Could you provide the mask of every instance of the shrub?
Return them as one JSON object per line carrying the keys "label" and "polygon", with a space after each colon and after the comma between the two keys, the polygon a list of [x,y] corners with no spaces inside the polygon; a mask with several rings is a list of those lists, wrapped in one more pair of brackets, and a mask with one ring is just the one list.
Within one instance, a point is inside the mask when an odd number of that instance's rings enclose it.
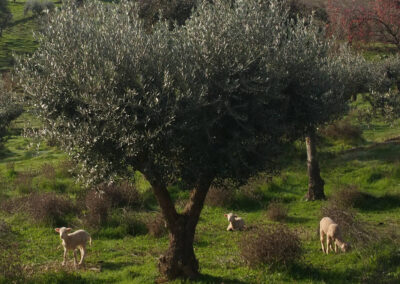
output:
{"label": "shrub", "polygon": [[105,192],[95,189],[91,189],[87,194],[85,198],[85,204],[87,211],[86,217],[86,221],[89,226],[96,227],[103,225],[106,223],[110,212],[112,203],[107,197]]}
{"label": "shrub", "polygon": [[120,182],[122,183],[108,185],[104,183],[97,187],[98,191],[104,192],[106,198],[110,200],[111,206],[115,208],[128,207],[132,207],[137,206],[141,204],[141,199],[140,195],[135,186],[127,182]]}
{"label": "shrub", "polygon": [[165,220],[162,215],[163,214],[156,214],[158,215],[148,217],[146,221],[145,221],[148,232],[151,236],[158,238],[163,236],[167,233],[167,229],[165,224]]}
{"label": "shrub", "polygon": [[33,217],[34,220],[45,223],[51,225],[55,225],[57,226],[66,224],[66,219],[69,214],[76,212],[76,208],[73,203],[71,199],[52,193],[38,193],[36,194],[32,194],[29,196],[28,207],[29,214]]}
{"label": "shrub", "polygon": [[33,192],[32,181],[34,177],[35,177],[37,173],[36,173],[32,170],[26,170],[28,171],[19,172],[16,177],[14,181],[14,184],[19,193],[24,194],[28,194]]}
{"label": "shrub", "polygon": [[329,217],[338,224],[340,228],[342,233],[346,238],[350,238],[352,243],[356,246],[358,244],[365,245],[379,238],[375,231],[366,223],[359,219],[354,209],[344,207],[343,204],[338,203],[328,202],[328,204],[321,208],[322,216],[325,217]]}
{"label": "shrub", "polygon": [[363,201],[366,194],[360,191],[358,186],[354,185],[346,185],[338,189],[330,198],[330,202],[335,205],[342,208],[355,207],[359,207],[361,206]]}
{"label": "shrub", "polygon": [[42,165],[41,169],[42,175],[46,177],[46,178],[50,180],[54,180],[56,177],[56,172],[54,166],[48,163],[46,163]]}
{"label": "shrub", "polygon": [[24,12],[25,16],[30,10],[34,15],[39,15],[43,13],[45,10],[52,11],[54,10],[55,6],[53,2],[45,0],[44,1],[34,0],[29,0],[25,2]]}
{"label": "shrub", "polygon": [[235,192],[226,188],[222,187],[220,187],[212,186],[209,190],[206,197],[205,204],[210,206],[217,207],[217,206],[222,207],[226,207],[232,204],[234,198],[233,197],[235,193]]}
{"label": "shrub", "polygon": [[283,204],[276,202],[271,202],[268,206],[267,211],[267,215],[270,220],[275,221],[282,221],[286,218],[288,214],[288,210]]}
{"label": "shrub", "polygon": [[267,264],[273,267],[282,265],[286,266],[300,259],[302,255],[302,250],[299,235],[284,225],[280,224],[278,225],[273,225],[266,228],[261,228],[257,227],[245,235],[242,239],[240,244],[241,250],[241,254],[244,259],[251,267],[259,264]]}
{"label": "shrub", "polygon": [[327,137],[338,140],[343,140],[347,142],[350,142],[355,143],[363,140],[362,135],[362,131],[360,127],[352,124],[351,123],[349,119],[341,119],[343,120],[339,120],[332,124],[327,126],[321,130],[321,134]]}

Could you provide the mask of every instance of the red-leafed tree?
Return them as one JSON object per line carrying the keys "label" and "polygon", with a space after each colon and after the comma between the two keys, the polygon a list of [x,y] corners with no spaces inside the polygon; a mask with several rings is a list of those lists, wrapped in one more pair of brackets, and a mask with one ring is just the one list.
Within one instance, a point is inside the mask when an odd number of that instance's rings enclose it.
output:
{"label": "red-leafed tree", "polygon": [[400,0],[359,0],[341,1],[329,0],[327,7],[327,11],[329,16],[329,28],[330,32],[348,39],[350,43],[354,40],[371,41],[379,41],[387,43],[395,44],[400,51]]}

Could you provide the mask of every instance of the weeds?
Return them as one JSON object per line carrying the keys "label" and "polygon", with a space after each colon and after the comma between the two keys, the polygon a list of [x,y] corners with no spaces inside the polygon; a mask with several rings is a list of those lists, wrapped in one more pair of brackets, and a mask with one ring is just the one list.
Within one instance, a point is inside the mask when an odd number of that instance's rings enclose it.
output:
{"label": "weeds", "polygon": [[146,226],[149,234],[154,237],[158,238],[164,236],[167,232],[166,224],[164,219],[162,215],[160,214],[156,214],[158,215],[148,217],[145,221]]}
{"label": "weeds", "polygon": [[286,219],[288,214],[288,210],[283,204],[276,202],[271,202],[268,206],[267,211],[268,212],[266,212],[269,219],[273,221],[282,221]]}
{"label": "weeds", "polygon": [[245,261],[251,266],[255,266],[261,264],[267,264],[273,267],[282,266],[280,265],[286,266],[295,262],[302,257],[302,252],[301,242],[299,236],[285,225],[280,224],[278,225],[274,225],[264,228],[257,227],[245,235],[240,242],[241,254]]}

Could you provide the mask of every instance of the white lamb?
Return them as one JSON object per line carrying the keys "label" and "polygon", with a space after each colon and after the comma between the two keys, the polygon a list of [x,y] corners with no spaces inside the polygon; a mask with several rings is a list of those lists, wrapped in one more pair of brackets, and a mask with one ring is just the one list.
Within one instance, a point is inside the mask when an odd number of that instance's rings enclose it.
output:
{"label": "white lamb", "polygon": [[79,230],[69,234],[68,233],[72,228],[61,227],[63,228],[55,228],[55,231],[59,233],[61,238],[64,251],[64,258],[62,263],[63,267],[66,263],[67,254],[68,250],[72,250],[74,254],[74,265],[76,268],[77,262],[76,248],[79,248],[81,256],[81,261],[80,259],[79,265],[83,264],[86,253],[86,244],[88,240],[90,245],[92,244],[92,240],[90,235],[84,230]]}
{"label": "white lamb", "polygon": [[224,214],[225,217],[227,217],[229,224],[227,228],[227,231],[239,230],[243,230],[245,226],[244,220],[240,217],[231,213],[227,214]]}
{"label": "white lamb", "polygon": [[[341,233],[338,224],[335,223],[332,219],[328,217],[325,217],[321,219],[320,224],[320,239],[323,252],[327,254],[329,253],[329,249],[330,247],[333,252],[333,249],[332,245],[334,244],[334,248],[336,254],[337,251],[337,247],[339,246],[342,251],[345,252],[349,250],[349,245],[346,243],[342,241]],[[326,235],[327,248],[325,250],[323,242],[324,242],[324,236]]]}

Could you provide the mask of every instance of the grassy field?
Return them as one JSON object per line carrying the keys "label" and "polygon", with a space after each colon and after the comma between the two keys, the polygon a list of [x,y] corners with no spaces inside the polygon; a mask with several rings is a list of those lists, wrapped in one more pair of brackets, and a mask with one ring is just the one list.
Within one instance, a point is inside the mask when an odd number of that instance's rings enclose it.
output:
{"label": "grassy field", "polygon": [[[261,176],[250,181],[240,189],[232,188],[232,199],[224,205],[211,206],[209,201],[202,212],[195,239],[195,252],[200,264],[202,276],[197,283],[400,283],[400,252],[398,244],[385,238],[395,231],[400,232],[400,121],[388,123],[380,119],[372,120],[369,124],[357,120],[358,111],[367,105],[359,98],[348,118],[348,122],[360,128],[362,135],[356,139],[344,139],[325,136],[320,138],[321,173],[326,183],[325,187],[328,201],[305,202],[304,198],[307,189],[306,160],[305,145],[300,140],[284,159],[284,166],[279,174],[271,179]],[[0,241],[5,241],[10,247],[0,253],[0,268],[7,272],[7,278],[0,278],[0,283],[20,282],[25,283],[154,283],[158,278],[157,259],[168,246],[168,235],[162,232],[157,236],[153,236],[151,227],[147,227],[160,213],[148,184],[138,172],[132,175],[133,182],[139,193],[139,201],[128,205],[113,207],[101,227],[89,223],[90,212],[87,197],[90,191],[77,182],[77,176],[65,153],[48,141],[30,137],[29,132],[40,130],[41,124],[32,113],[26,112],[12,123],[9,134],[0,146]],[[304,255],[301,260],[286,267],[273,268],[266,264],[250,268],[241,256],[241,240],[250,230],[242,232],[226,232],[227,222],[224,213],[233,212],[244,218],[249,229],[256,226],[268,227],[276,222],[267,217],[268,204],[277,201],[281,203],[288,209],[288,217],[282,222],[299,235]],[[352,243],[354,249],[347,253],[324,255],[321,250],[317,227],[322,214],[320,209],[330,204],[331,197],[347,186],[357,187],[367,197],[353,209],[358,217],[383,238],[365,245],[360,241]],[[24,1],[10,2],[10,7],[14,15],[12,26],[6,30],[0,41],[0,70],[9,70],[13,65],[12,53],[22,54],[33,52],[36,44],[31,32],[38,29],[38,21],[29,14],[23,15]],[[89,248],[85,268],[74,270],[70,253],[67,267],[61,267],[63,253],[59,237],[53,229],[57,226],[69,226],[75,229],[85,227],[93,236],[93,246]],[[67,208],[68,213],[59,217],[59,212],[36,197],[51,193],[70,202],[74,208]],[[171,186],[170,191],[180,210],[190,193],[177,190],[179,186]],[[190,283],[182,279],[170,283]],[[46,215],[57,218],[45,219]]]}
{"label": "grassy field", "polygon": [[[400,279],[400,251],[390,243],[381,242],[363,246],[357,243],[351,253],[323,256],[316,231],[321,214],[321,208],[330,201],[304,202],[307,182],[304,145],[300,141],[291,155],[287,166],[271,182],[262,177],[254,179],[240,191],[236,192],[232,201],[224,206],[205,206],[196,232],[195,249],[203,276],[197,283],[274,283],[287,282],[310,283],[345,283],[373,282],[379,279],[386,283],[397,283]],[[168,238],[165,234],[158,238],[150,235],[145,225],[146,221],[156,216],[158,209],[148,185],[137,173],[135,181],[141,197],[140,206],[113,209],[102,228],[92,227],[85,222],[85,210],[52,223],[39,220],[22,209],[13,215],[0,210],[0,218],[11,226],[11,235],[18,247],[18,252],[24,273],[25,281],[37,283],[154,283],[157,278],[156,258],[168,247]],[[359,125],[363,131],[363,139],[356,144],[327,138],[322,139],[320,150],[322,175],[326,182],[326,192],[329,197],[345,185],[355,185],[371,197],[355,209],[359,217],[384,234],[400,227],[400,182],[399,157],[400,145],[396,139],[400,132],[397,121],[393,126],[379,120],[374,120],[368,125]],[[74,182],[76,177],[68,172],[67,156],[55,147],[47,146],[45,142],[37,139],[25,138],[20,134],[29,123],[31,116],[26,113],[15,121],[0,153],[0,199],[2,206],[31,193],[55,192],[60,196],[68,196],[77,204],[86,190]],[[304,253],[302,261],[283,269],[272,269],[267,265],[249,268],[240,256],[240,241],[247,232],[226,232],[227,221],[222,214],[233,211],[243,217],[249,226],[265,226],[274,223],[266,217],[266,209],[269,203],[275,200],[282,202],[290,211],[284,223],[297,231],[300,236]],[[59,238],[53,229],[56,225],[63,225],[75,228],[85,228],[93,234],[93,245],[89,250],[86,269],[72,270],[72,255],[66,268],[61,267],[62,255]],[[180,207],[188,196],[188,192],[181,192],[175,187],[170,187],[171,192]],[[124,217],[127,210],[131,219]],[[49,176],[52,167],[55,173]],[[184,283],[179,280],[172,283]]]}

